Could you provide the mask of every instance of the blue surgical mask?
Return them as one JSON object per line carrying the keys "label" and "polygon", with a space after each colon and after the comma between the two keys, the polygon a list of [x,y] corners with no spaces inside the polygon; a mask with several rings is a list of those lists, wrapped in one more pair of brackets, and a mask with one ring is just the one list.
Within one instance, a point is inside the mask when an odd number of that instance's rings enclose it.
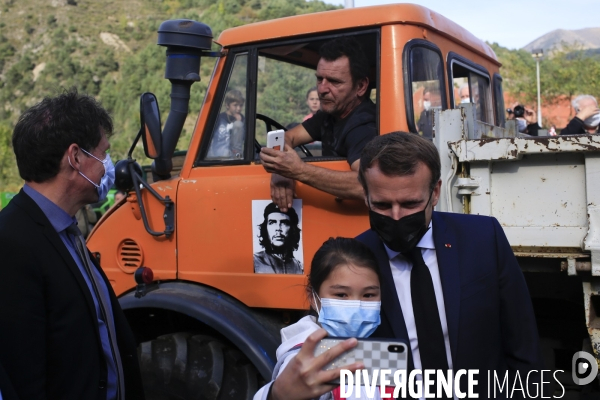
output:
{"label": "blue surgical mask", "polygon": [[[92,184],[96,187],[99,197],[98,201],[100,202],[105,200],[107,196],[108,192],[114,183],[115,179],[115,168],[109,154],[106,154],[105,160],[101,160],[92,154],[82,148],[80,149],[85,153],[103,164],[105,172],[101,179],[100,183],[98,184],[95,183],[84,174],[80,171],[77,172]],[[71,165],[70,160],[69,158],[69,162]]]}
{"label": "blue surgical mask", "polygon": [[380,315],[381,301],[342,300],[338,299],[323,298],[321,301],[321,307],[319,314],[318,321],[322,328],[326,330],[329,336],[338,337],[351,337],[362,338],[369,337],[381,323]]}

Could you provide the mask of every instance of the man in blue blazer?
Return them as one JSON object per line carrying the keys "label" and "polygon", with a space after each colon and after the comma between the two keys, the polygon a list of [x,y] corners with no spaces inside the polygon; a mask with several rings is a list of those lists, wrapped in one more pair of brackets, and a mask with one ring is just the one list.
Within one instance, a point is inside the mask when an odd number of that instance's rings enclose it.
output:
{"label": "man in blue blazer", "polygon": [[0,213],[0,360],[6,376],[0,370],[0,389],[5,399],[116,400],[143,400],[144,396],[135,339],[109,281],[94,258],[85,247],[74,216],[83,206],[103,199],[114,181],[114,170],[108,151],[112,125],[111,117],[93,98],[72,91],[46,99],[24,112],[15,126],[12,142],[20,175],[25,181],[24,187]]}
{"label": "man in blue blazer", "polygon": [[[509,389],[513,387],[518,372],[524,389],[528,372],[542,370],[538,335],[532,306],[525,280],[498,220],[490,217],[438,212],[432,211],[438,201],[441,187],[439,153],[432,143],[414,134],[399,132],[380,136],[366,145],[361,157],[359,175],[369,210],[371,229],[357,237],[372,249],[379,261],[382,281],[382,323],[372,337],[402,338],[410,343],[409,367],[417,369],[479,369],[477,390],[480,398],[488,398],[488,370],[502,379],[508,374]],[[527,392],[517,391],[512,396],[527,396]],[[503,393],[497,393],[495,397],[507,397],[506,388]],[[461,387],[465,389],[466,379],[461,379]],[[418,264],[426,268],[414,268]]]}

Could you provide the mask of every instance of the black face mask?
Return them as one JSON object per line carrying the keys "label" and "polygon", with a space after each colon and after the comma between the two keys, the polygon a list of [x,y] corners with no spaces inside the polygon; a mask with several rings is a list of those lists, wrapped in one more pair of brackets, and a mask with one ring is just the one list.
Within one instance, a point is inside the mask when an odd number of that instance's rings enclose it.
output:
{"label": "black face mask", "polygon": [[387,247],[394,251],[402,253],[408,253],[413,249],[429,229],[426,225],[426,216],[425,212],[431,199],[433,190],[427,204],[423,210],[409,215],[397,220],[370,210],[370,204],[369,205],[369,216],[371,228],[376,232]]}

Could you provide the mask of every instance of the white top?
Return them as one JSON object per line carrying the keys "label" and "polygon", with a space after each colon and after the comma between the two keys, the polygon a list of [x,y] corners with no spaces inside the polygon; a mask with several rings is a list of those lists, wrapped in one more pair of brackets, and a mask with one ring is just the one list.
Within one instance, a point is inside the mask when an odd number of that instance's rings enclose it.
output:
{"label": "white top", "polygon": [[[401,254],[390,249],[384,245],[390,260],[391,271],[408,333],[413,359],[415,369],[422,369],[417,333],[413,311],[410,283],[410,276],[412,269],[412,264]],[[447,322],[442,288],[438,265],[432,233],[432,223],[430,222],[429,229],[418,243],[416,247],[421,248],[423,259],[429,270],[432,278],[444,339],[448,364],[449,368],[453,368],[451,356]]]}
{"label": "white top", "polygon": [[[278,377],[295,356],[297,352],[290,352],[291,349],[297,345],[305,342],[308,336],[320,328],[315,317],[309,316],[305,316],[296,323],[282,329],[281,330],[282,343],[278,348],[276,354],[278,362],[284,357],[285,358],[279,370]],[[353,386],[352,394],[346,400],[381,400],[379,386],[374,392],[374,397],[368,396],[365,386],[360,386],[360,394],[357,394]],[[273,381],[261,388],[254,396],[253,400],[266,400],[269,388]],[[350,390],[346,384],[346,393]],[[324,395],[323,397],[329,397]]]}

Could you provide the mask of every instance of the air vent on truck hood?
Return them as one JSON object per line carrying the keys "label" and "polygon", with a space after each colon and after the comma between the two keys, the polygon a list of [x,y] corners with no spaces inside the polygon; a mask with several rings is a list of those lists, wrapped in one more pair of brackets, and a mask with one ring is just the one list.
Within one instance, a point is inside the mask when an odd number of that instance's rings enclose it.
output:
{"label": "air vent on truck hood", "polygon": [[143,261],[143,253],[141,247],[134,240],[130,239],[125,239],[118,245],[117,255],[119,267],[125,272],[131,274],[135,272],[135,270],[141,266]]}

